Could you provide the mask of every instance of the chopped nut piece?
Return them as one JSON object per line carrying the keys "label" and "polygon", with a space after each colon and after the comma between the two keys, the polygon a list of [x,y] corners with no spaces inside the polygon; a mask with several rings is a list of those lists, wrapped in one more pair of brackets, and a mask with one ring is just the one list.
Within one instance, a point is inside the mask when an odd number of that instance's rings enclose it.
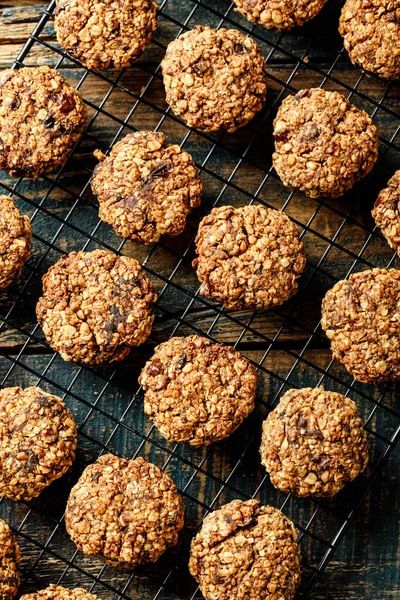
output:
{"label": "chopped nut piece", "polygon": [[18,565],[20,561],[20,548],[17,539],[7,523],[0,519],[0,596],[1,600],[12,600],[17,593],[20,581],[18,570]]}
{"label": "chopped nut piece", "polygon": [[339,281],[326,294],[322,304],[322,318],[321,325],[330,341],[333,356],[342,362],[346,368],[356,380],[366,383],[373,383],[389,380],[398,380],[400,376],[400,272],[395,269],[386,269],[374,268],[374,269],[352,274],[348,280]]}
{"label": "chopped nut piece", "polygon": [[339,393],[326,391],[322,388],[291,389],[283,395],[278,404],[263,423],[262,439],[260,449],[261,461],[268,471],[273,485],[284,492],[290,492],[299,496],[333,496],[343,488],[346,482],[351,481],[364,470],[368,462],[368,450],[367,437],[355,403]]}
{"label": "chopped nut piece", "polygon": [[107,564],[132,569],[143,563],[155,562],[167,548],[176,544],[178,539],[178,534],[184,523],[183,501],[172,480],[155,466],[140,457],[134,460],[126,460],[109,454],[101,456],[94,464],[87,467],[72,490],[67,505],[65,517],[67,531],[78,548],[86,554],[93,556],[101,556]]}
{"label": "chopped nut piece", "polygon": [[229,436],[253,410],[257,381],[257,374],[255,368],[233,348],[215,344],[206,338],[192,336],[173,338],[157,347],[153,356],[143,369],[139,381],[145,391],[144,411],[150,416],[164,437],[171,441],[189,444],[195,446],[210,444]]}
{"label": "chopped nut piece", "polygon": [[74,460],[77,441],[77,429],[71,414],[61,399],[35,387],[25,388],[13,387],[0,390],[0,497],[6,497],[15,500],[30,500],[38,496],[47,486],[67,472]]}
{"label": "chopped nut piece", "polygon": [[300,551],[296,542],[297,532],[292,522],[279,511],[271,506],[260,506],[257,500],[242,501],[235,500],[205,517],[202,527],[196,537],[192,540],[189,565],[190,572],[198,582],[202,593],[206,600],[225,600],[229,599],[246,600],[292,600],[300,581]]}

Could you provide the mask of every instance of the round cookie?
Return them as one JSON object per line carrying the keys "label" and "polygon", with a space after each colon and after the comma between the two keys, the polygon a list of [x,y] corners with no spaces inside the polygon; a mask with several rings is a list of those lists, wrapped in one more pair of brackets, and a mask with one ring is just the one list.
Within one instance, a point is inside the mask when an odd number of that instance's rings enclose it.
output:
{"label": "round cookie", "polygon": [[260,451],[262,464],[266,467],[273,485],[283,492],[290,492],[298,496],[333,496],[343,488],[346,482],[352,481],[364,470],[368,462],[368,445],[366,433],[356,405],[353,401],[338,393],[326,391],[322,388],[289,389],[281,398],[277,406],[268,416],[263,424]]}
{"label": "round cookie", "polygon": [[273,29],[279,31],[289,30],[294,27],[302,26],[307,21],[316,17],[323,7],[327,0],[234,0],[236,7],[236,11],[240,13],[251,22],[262,26],[268,29]]}
{"label": "round cookie", "polygon": [[84,66],[95,71],[102,71],[113,67],[120,69],[129,66],[141,56],[150,40],[157,25],[156,13],[157,5],[151,0],[56,0],[55,19],[54,24],[58,40],[61,45],[73,58],[79,60]]}
{"label": "round cookie", "polygon": [[185,443],[195,446],[207,445],[227,437],[232,434],[254,408],[254,401],[257,384],[257,373],[255,367],[245,358],[233,348],[213,343],[205,338],[194,335],[189,337],[175,337],[156,347],[153,357],[147,362],[140,375],[139,382],[145,391],[144,408],[145,414],[149,416],[165,438],[174,442]]}
{"label": "round cookie", "polygon": [[20,548],[17,540],[9,525],[4,521],[0,519],[0,596],[1,600],[12,600],[17,593],[20,581],[18,569],[18,565],[20,561]]}
{"label": "round cookie", "polygon": [[352,274],[349,279],[339,281],[326,294],[322,304],[322,318],[321,325],[330,341],[333,356],[342,362],[351,375],[358,381],[368,383],[400,379],[400,270],[374,268],[374,269]]}
{"label": "round cookie", "polygon": [[253,40],[234,29],[212,29],[208,27],[197,26],[169,44],[164,58],[161,64],[166,92],[166,99],[173,112],[181,118],[188,126],[205,131],[215,131],[224,130],[232,132],[248,123],[262,108],[266,95],[266,82],[265,61],[260,49]]}
{"label": "round cookie", "polygon": [[380,229],[385,238],[391,247],[400,253],[400,170],[398,170],[389,181],[387,187],[380,192],[372,210],[372,215],[376,224]]}
{"label": "round cookie", "polygon": [[35,387],[22,388],[13,387],[0,390],[0,497],[6,497],[13,500],[30,500],[38,496],[47,486],[67,472],[74,460],[77,441],[77,428],[70,412],[61,399]]}
{"label": "round cookie", "polygon": [[400,0],[345,0],[340,19],[339,32],[344,39],[344,46],[348,53],[352,63],[385,79],[400,79]]}
{"label": "round cookie", "polygon": [[107,564],[132,569],[143,563],[155,562],[167,548],[176,545],[179,532],[184,522],[183,501],[173,481],[157,467],[140,457],[134,460],[126,460],[109,454],[101,456],[94,464],[87,467],[72,490],[67,505],[65,517],[67,531],[73,541],[83,553],[93,556],[101,556]]}
{"label": "round cookie", "polygon": [[20,600],[96,600],[99,598],[82,588],[76,588],[72,589],[53,584],[37,592],[23,595]]}
{"label": "round cookie", "polygon": [[11,282],[21,274],[24,265],[30,255],[32,235],[32,229],[30,219],[20,213],[12,198],[0,194],[0,289],[7,287]]}
{"label": "round cookie", "polygon": [[201,221],[196,239],[196,250],[198,257],[193,262],[193,267],[197,268],[197,277],[201,281],[200,294],[220,302],[228,309],[238,309],[249,308],[265,310],[283,303],[296,293],[298,288],[297,280],[303,271],[306,263],[303,245],[299,238],[297,228],[283,212],[254,205],[237,208],[226,206],[215,208]]}
{"label": "round cookie", "polygon": [[49,344],[65,360],[94,365],[122,360],[129,354],[131,347],[140,345],[145,341],[150,333],[153,321],[152,309],[156,299],[156,295],[152,285],[140,265],[135,259],[101,250],[90,252],[73,252],[62,257],[43,277],[43,296],[39,299],[36,309],[37,318]]}
{"label": "round cookie", "polygon": [[90,185],[99,202],[99,217],[112,226],[117,234],[123,237],[148,244],[157,242],[163,234],[175,236],[183,232],[186,224],[186,218],[191,209],[200,205],[202,186],[192,157],[177,145],[166,145],[164,134],[153,132],[137,132],[128,135],[114,145],[108,158],[98,150],[96,155],[101,162],[95,169]]}
{"label": "round cookie", "polygon": [[335,198],[344,194],[360,179],[367,175],[372,169],[378,157],[378,135],[376,127],[367,113],[351,104],[345,97],[337,92],[326,91],[318,88],[307,90],[301,90],[294,96],[289,96],[282,102],[274,122],[275,151],[273,155],[273,164],[283,184],[295,190],[300,190],[311,198],[326,197]]}
{"label": "round cookie", "polygon": [[292,600],[300,581],[300,551],[296,542],[297,532],[292,522],[273,506],[260,506],[257,500],[235,500],[206,516],[199,532],[192,541],[189,565],[190,572],[199,584],[201,592],[206,600],[240,600]]}
{"label": "round cookie", "polygon": [[56,170],[66,162],[69,152],[82,133],[87,117],[87,110],[81,98],[74,88],[63,78],[59,72],[46,66],[26,67],[18,70],[8,69],[0,72],[0,170],[4,170],[14,177],[40,177],[43,173]]}

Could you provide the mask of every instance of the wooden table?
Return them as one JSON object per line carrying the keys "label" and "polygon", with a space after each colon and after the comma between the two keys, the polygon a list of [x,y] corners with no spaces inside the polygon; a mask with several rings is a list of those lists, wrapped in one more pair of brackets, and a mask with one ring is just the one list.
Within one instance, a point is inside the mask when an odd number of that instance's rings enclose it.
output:
{"label": "wooden table", "polygon": [[[180,591],[195,590],[186,570],[187,546],[199,519],[217,494],[216,507],[240,494],[256,496],[279,507],[286,496],[275,491],[264,477],[257,452],[261,419],[287,385],[324,385],[329,389],[349,391],[366,419],[383,388],[354,385],[340,364],[332,364],[327,341],[317,329],[323,293],[350,270],[386,265],[393,255],[380,235],[373,232],[370,210],[377,192],[395,169],[400,168],[399,139],[387,143],[400,123],[394,113],[399,109],[399,86],[390,87],[375,78],[361,76],[343,54],[335,61],[342,44],[335,28],[340,7],[332,1],[315,21],[298,32],[284,36],[254,30],[267,59],[269,93],[265,110],[251,125],[230,136],[223,136],[214,148],[215,137],[192,133],[184,143],[201,168],[205,190],[202,208],[191,219],[187,231],[175,241],[165,241],[152,251],[128,242],[121,251],[145,262],[161,298],[152,339],[115,370],[105,368],[95,372],[65,363],[49,351],[37,326],[33,309],[40,292],[40,275],[64,252],[103,245],[118,251],[122,243],[105,224],[98,227],[97,210],[87,186],[94,163],[92,149],[112,143],[128,113],[134,108],[128,125],[143,129],[157,127],[166,107],[160,77],[151,77],[162,57],[166,43],[180,32],[175,19],[186,18],[195,4],[192,0],[164,2],[155,39],[137,65],[121,74],[113,91],[110,83],[117,75],[111,72],[103,79],[90,74],[83,81],[84,71],[64,59],[60,69],[81,91],[88,103],[92,122],[78,149],[55,185],[53,176],[33,182],[25,180],[16,183],[15,195],[23,211],[32,216],[34,236],[33,255],[21,278],[1,294],[1,315],[8,318],[0,333],[0,374],[5,385],[40,384],[43,388],[65,397],[81,429],[77,460],[72,473],[43,494],[31,507],[2,501],[0,514],[18,530],[23,554],[23,591],[32,590],[62,579],[62,584],[90,587],[98,574],[115,589],[123,589],[128,577],[76,553],[63,528],[62,516],[68,491],[80,472],[106,448],[129,457],[137,452],[166,467],[185,494],[187,522],[180,548],[134,576],[125,592],[131,599],[152,599],[159,587],[155,577],[167,577],[171,563],[182,570],[172,576],[175,585],[162,591],[160,598],[178,600]],[[138,373],[155,344],[169,337],[184,316],[178,334],[193,333],[192,327],[223,342],[238,343],[238,347],[257,364],[263,359],[256,411],[232,438],[207,450],[195,450],[167,445],[142,415],[141,397],[132,401]],[[309,261],[299,294],[281,309],[265,314],[235,313],[232,318],[199,299],[185,312],[190,299],[185,290],[195,294],[198,282],[190,265],[194,247],[189,245],[201,217],[216,202],[242,204],[257,193],[260,200],[285,211],[300,225]],[[382,139],[380,160],[371,177],[340,201],[317,202],[295,193],[288,203],[288,192],[271,172],[271,124],[285,84],[288,91],[321,84],[349,95],[349,88],[358,85],[352,101],[374,114]],[[394,599],[400,596],[399,466],[400,453],[397,447],[372,487],[312,597],[323,599]],[[42,14],[44,6],[34,0],[3,0],[0,5],[0,68],[10,67]],[[362,492],[368,476],[362,477],[333,500],[316,503],[290,499],[283,509],[304,529],[317,506],[319,511],[308,531],[329,540],[340,521],[330,510],[345,514]],[[369,423],[370,430],[390,439],[400,422],[397,387],[389,386],[381,403],[394,412],[379,408]],[[24,60],[24,65],[58,64],[53,27],[50,20]],[[219,18],[203,7],[226,11],[230,5],[227,0],[203,0],[188,25],[207,22],[218,26]],[[316,567],[324,554],[317,541],[307,535],[302,540],[306,581],[309,574],[308,565]],[[181,142],[188,130],[168,115],[160,126],[170,140]],[[371,472],[386,445],[371,433]],[[98,583],[93,589],[101,598],[119,597]],[[1,174],[0,184],[10,191],[16,182]],[[228,18],[246,26],[246,22],[231,11]],[[384,110],[376,107],[385,92]],[[173,284],[161,291],[173,272]],[[99,113],[95,109],[108,93]],[[75,566],[65,568],[72,556]],[[179,258],[188,246],[187,257]],[[234,469],[227,485],[223,483]]]}

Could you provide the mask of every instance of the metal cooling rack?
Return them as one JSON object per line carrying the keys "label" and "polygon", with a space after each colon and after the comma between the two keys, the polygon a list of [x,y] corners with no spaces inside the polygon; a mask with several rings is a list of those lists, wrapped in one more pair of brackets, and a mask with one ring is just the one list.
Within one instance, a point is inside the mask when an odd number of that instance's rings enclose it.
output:
{"label": "metal cooling rack", "polygon": [[[159,9],[159,27],[143,58],[127,71],[93,74],[65,55],[52,36],[52,15],[55,3],[51,1],[13,66],[36,64],[37,57],[58,69],[82,92],[91,116],[84,136],[77,144],[67,164],[59,172],[38,181],[13,180],[1,174],[2,193],[10,193],[31,218],[34,232],[33,252],[21,278],[1,294],[1,385],[37,385],[63,397],[77,419],[80,435],[78,456],[72,473],[55,484],[30,505],[0,501],[0,513],[18,532],[23,552],[21,594],[54,583],[84,587],[103,598],[186,600],[202,597],[186,569],[190,539],[206,513],[233,499],[256,497],[282,509],[299,527],[303,562],[303,581],[297,598],[308,598],[400,437],[400,418],[394,386],[363,386],[352,380],[343,368],[330,359],[327,342],[319,327],[320,300],[333,283],[355,271],[376,266],[398,266],[397,259],[374,228],[369,212],[377,191],[400,164],[398,88],[358,71],[349,63],[336,30],[341,5],[330,1],[318,18],[295,33],[276,34],[251,25],[234,11],[229,0],[162,0]],[[34,307],[40,292],[42,274],[66,251],[100,247],[138,257],[159,292],[154,329],[148,344],[133,351],[129,359],[115,368],[91,369],[63,362],[47,345],[34,317]],[[118,571],[78,552],[64,531],[63,511],[68,493],[84,467],[108,450],[129,458],[141,454],[169,472],[179,486],[186,503],[186,525],[178,548],[167,552],[155,565],[144,566],[132,573]],[[193,449],[166,442],[143,416],[137,376],[154,345],[173,335],[195,333],[235,345],[259,367],[260,379],[256,411],[229,440],[205,449]],[[308,265],[298,295],[285,305],[268,313],[230,312],[198,295],[198,283],[190,265],[198,220],[215,205],[255,203],[282,209],[297,223],[307,251]],[[261,420],[287,388],[322,384],[352,397],[361,409],[370,439],[371,461],[368,471],[332,500],[297,499],[274,490],[259,463],[258,450]],[[202,210],[191,216],[187,230],[179,239],[163,241],[149,249],[122,240],[98,220],[96,206],[88,188],[94,161],[90,153],[98,146],[107,151],[120,136],[139,128],[164,130],[168,142],[176,142],[192,153],[204,181],[205,193]],[[288,93],[315,86],[338,90],[373,116],[380,132],[380,159],[372,174],[342,200],[311,200],[283,188],[272,168],[272,122],[277,106]],[[269,92],[266,107],[247,127],[233,134],[209,135],[190,130],[170,112],[164,100],[159,64],[168,42],[197,23],[238,28],[258,41],[266,58]]]}

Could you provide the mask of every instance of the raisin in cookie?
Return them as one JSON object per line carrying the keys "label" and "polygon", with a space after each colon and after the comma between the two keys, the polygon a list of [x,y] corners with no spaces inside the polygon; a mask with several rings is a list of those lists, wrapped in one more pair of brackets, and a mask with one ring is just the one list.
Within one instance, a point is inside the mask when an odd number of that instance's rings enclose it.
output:
{"label": "raisin in cookie", "polygon": [[205,338],[196,335],[188,337],[175,337],[157,347],[151,360],[147,362],[138,380],[145,390],[144,411],[150,417],[166,439],[195,446],[206,445],[222,439],[232,434],[254,408],[254,401],[257,384],[257,374],[255,368],[233,348],[216,344]]}
{"label": "raisin in cookie", "polygon": [[206,600],[261,600],[292,600],[300,581],[300,551],[296,542],[297,532],[292,522],[273,506],[260,506],[257,500],[235,500],[205,517],[202,527],[192,542],[189,565],[190,572],[199,584],[201,592]]}
{"label": "raisin in cookie", "polygon": [[202,186],[192,157],[177,145],[167,145],[163,133],[137,132],[128,135],[114,145],[109,156],[105,157],[99,150],[95,153],[101,162],[95,169],[91,184],[92,189],[99,202],[99,215],[101,219],[112,226],[117,234],[129,239],[149,244],[158,241],[161,235],[177,236],[184,230],[187,216],[192,208],[200,206]]}
{"label": "raisin in cookie", "polygon": [[198,257],[192,262],[201,283],[200,294],[220,302],[228,309],[241,309],[245,308],[266,309],[280,305],[297,292],[298,287],[297,280],[303,271],[306,261],[303,246],[296,227],[284,213],[275,210],[253,205],[237,208],[226,206],[215,208],[201,221],[196,239],[196,250]]}
{"label": "raisin in cookie", "polygon": [[26,67],[19,70],[9,69],[0,72],[0,170],[4,170],[14,177],[40,177],[43,173],[56,170],[66,162],[69,152],[82,133],[87,117],[87,110],[81,98],[74,88],[63,78],[59,72],[46,66]]}
{"label": "raisin in cookie", "polygon": [[156,13],[157,5],[151,0],[56,0],[55,19],[54,23],[58,41],[69,54],[88,68],[98,72],[114,67],[120,69],[129,66],[141,56],[150,40],[157,25]]}
{"label": "raisin in cookie", "polygon": [[371,171],[377,159],[378,153],[378,133],[373,121],[367,114],[350,103],[345,97],[338,93],[316,88],[308,90],[301,90],[294,96],[287,97],[280,106],[274,124],[275,151],[273,155],[273,164],[280,178],[285,185],[295,190],[299,190],[312,198],[325,197],[335,198],[344,194],[359,180]]}
{"label": "raisin in cookie", "polygon": [[339,31],[344,39],[344,44],[352,63],[385,79],[400,79],[400,0],[346,0],[341,13]]}
{"label": "raisin in cookie", "polygon": [[52,584],[50,586],[37,592],[23,595],[20,600],[97,600],[98,597],[81,588],[70,589],[58,585]]}
{"label": "raisin in cookie", "polygon": [[12,199],[12,198],[0,195],[0,289],[7,287],[11,282],[21,274],[24,264],[29,258],[31,249],[32,229],[30,219],[26,216],[22,215]]}
{"label": "raisin in cookie", "polygon": [[135,259],[123,256],[117,256],[104,250],[96,250],[92,252],[73,252],[62,257],[43,277],[43,295],[39,300],[36,310],[38,320],[51,347],[60,354],[64,360],[92,364],[99,364],[122,360],[129,354],[131,347],[140,345],[145,341],[150,333],[153,321],[152,308],[157,298],[153,287],[139,264]]}
{"label": "raisin in cookie", "polygon": [[391,247],[400,253],[400,215],[399,211],[400,207],[400,170],[398,170],[389,181],[387,187],[381,191],[376,201],[372,211],[372,215],[377,226],[381,229],[382,233]]}
{"label": "raisin in cookie", "polygon": [[184,526],[183,501],[172,480],[155,466],[140,457],[134,460],[126,460],[109,454],[101,457],[93,464],[87,467],[71,492],[67,505],[65,517],[67,531],[73,541],[83,553],[93,556],[101,556],[107,564],[132,569],[143,563],[155,562],[167,548],[173,546],[177,543],[179,531]]}
{"label": "raisin in cookie", "polygon": [[237,7],[235,10],[239,12],[251,22],[262,26],[268,29],[272,29],[280,31],[288,30],[294,27],[304,25],[305,22],[316,17],[323,7],[327,0],[233,0]]}
{"label": "raisin in cookie", "polygon": [[166,92],[166,99],[173,112],[180,117],[189,126],[205,131],[213,131],[224,130],[232,132],[248,123],[262,108],[266,95],[266,76],[264,59],[260,49],[255,42],[235,29],[211,29],[207,27],[197,26],[168,45],[165,57],[161,64]]}
{"label": "raisin in cookie", "polygon": [[13,387],[0,390],[0,497],[6,497],[15,500],[30,500],[38,496],[47,486],[67,472],[74,460],[77,441],[77,429],[71,414],[61,399],[36,387],[21,388]]}
{"label": "raisin in cookie", "polygon": [[356,380],[366,383],[374,383],[387,380],[396,380],[400,378],[400,271],[393,269],[384,269],[377,268],[353,274],[346,280],[339,281],[325,296],[322,306],[322,327],[331,343],[332,355],[342,363]]}
{"label": "raisin in cookie", "polygon": [[18,570],[18,565],[21,559],[20,554],[20,548],[17,540],[9,525],[4,521],[0,519],[0,600],[12,600],[17,593],[20,581]]}
{"label": "raisin in cookie", "polygon": [[338,393],[327,391],[321,388],[289,389],[282,397],[277,406],[268,416],[263,425],[260,451],[262,464],[266,467],[273,485],[282,491],[289,492],[299,496],[333,496],[343,488],[346,482],[352,481],[364,470],[368,462],[368,450],[367,437],[357,407],[353,401]]}

